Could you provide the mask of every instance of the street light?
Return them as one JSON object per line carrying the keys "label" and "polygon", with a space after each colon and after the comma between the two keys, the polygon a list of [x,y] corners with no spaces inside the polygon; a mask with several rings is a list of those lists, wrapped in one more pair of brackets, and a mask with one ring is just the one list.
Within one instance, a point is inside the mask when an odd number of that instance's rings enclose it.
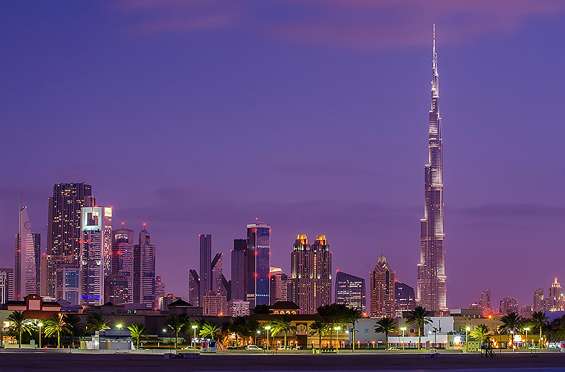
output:
{"label": "street light", "polygon": [[256,329],[255,340],[254,344],[257,345],[257,336],[260,335],[261,331],[258,329],[257,331]]}
{"label": "street light", "polygon": [[268,325],[263,328],[266,330],[267,334],[267,350],[269,350],[269,334],[271,327],[272,326]]}
{"label": "street light", "polygon": [[405,347],[405,341],[404,336],[405,338],[405,331],[408,329],[404,326],[402,327],[400,327],[400,329],[402,333],[402,348],[404,351]]}
{"label": "street light", "polygon": [[39,328],[39,349],[43,348],[42,347],[42,330],[43,324],[41,321],[37,324]]}
{"label": "street light", "polygon": [[470,326],[466,326],[465,331],[465,351],[468,351],[468,344],[467,346],[468,338],[468,334],[471,329]]}
{"label": "street light", "polygon": [[333,328],[336,332],[337,345],[337,349],[339,349],[340,344],[339,337],[339,331],[341,330],[341,326],[336,326]]}
{"label": "street light", "polygon": [[527,349],[527,344],[528,332],[530,329],[529,327],[525,327],[524,329],[525,333],[525,340],[524,342]]}
{"label": "street light", "polygon": [[193,336],[192,345],[194,349],[195,344],[194,340],[196,339],[196,331],[198,327],[198,325],[197,324],[193,324],[192,326],[191,324],[191,327],[193,331]]}
{"label": "street light", "polygon": [[116,323],[116,327],[119,331],[120,330],[123,328],[123,324],[122,323],[118,323],[117,325]]}

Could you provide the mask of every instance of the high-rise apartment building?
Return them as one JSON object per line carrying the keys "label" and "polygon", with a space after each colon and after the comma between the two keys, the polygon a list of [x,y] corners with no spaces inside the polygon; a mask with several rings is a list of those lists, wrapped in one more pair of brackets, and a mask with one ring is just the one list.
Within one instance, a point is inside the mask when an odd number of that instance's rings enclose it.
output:
{"label": "high-rise apartment building", "polygon": [[199,271],[200,285],[200,303],[203,303],[201,298],[213,289],[212,278],[212,270],[211,266],[212,256],[212,236],[209,234],[199,234],[200,258],[200,267]]}
{"label": "high-rise apartment building", "polygon": [[226,296],[218,293],[214,293],[210,292],[202,297],[203,301],[202,306],[204,316],[226,316],[229,314],[228,303]]}
{"label": "high-rise apartment building", "polygon": [[293,246],[293,250],[291,254],[291,295],[290,300],[296,303],[299,307],[302,314],[314,314],[320,306],[331,304],[332,270],[332,257],[327,240],[325,235],[318,235],[314,243],[310,245],[306,234],[298,234]]}
{"label": "high-rise apartment building", "polygon": [[335,291],[334,302],[337,304],[343,304],[350,308],[361,311],[363,313],[367,312],[366,305],[366,290],[365,279],[340,271],[338,271],[336,275],[335,284]]}
{"label": "high-rise apartment building", "polygon": [[544,290],[541,288],[539,288],[534,291],[533,297],[532,310],[535,312],[542,312],[546,311],[546,303],[544,295]]}
{"label": "high-rise apartment building", "polygon": [[48,295],[48,272],[49,274],[48,267],[48,257],[47,252],[43,252],[41,253],[40,264],[40,290],[39,294],[43,297]]}
{"label": "high-rise apartment building", "polygon": [[[134,270],[138,270],[137,275],[134,271],[134,298],[139,300],[135,303],[141,304],[148,308],[152,308],[156,295],[155,281],[156,277],[155,267],[156,255],[156,247],[151,241],[151,237],[145,226],[139,234],[139,243],[134,248]],[[138,280],[136,284],[136,276]],[[135,292],[139,293],[135,296]]]}
{"label": "high-rise apartment building", "polygon": [[500,313],[506,315],[504,314],[514,313],[518,314],[519,312],[519,307],[517,299],[513,297],[505,297],[500,300],[500,302],[499,309]]}
{"label": "high-rise apartment building", "polygon": [[79,276],[80,304],[87,305],[101,305],[104,303],[105,287],[105,281],[110,272],[112,249],[112,207],[83,207],[81,215],[80,256]]}
{"label": "high-rise apartment building", "polygon": [[479,307],[483,316],[492,314],[491,294],[490,289],[486,289],[481,292],[479,300]]}
{"label": "high-rise apartment building", "polygon": [[211,274],[212,282],[212,286],[211,290],[213,293],[224,292],[223,294],[227,296],[227,294],[225,291],[225,287],[223,283],[223,259],[222,261],[223,254],[220,252],[213,257],[211,264],[211,268],[212,276]]}
{"label": "high-rise apartment building", "polygon": [[396,311],[401,313],[406,312],[412,311],[416,308],[415,293],[414,288],[410,286],[405,283],[399,282],[395,282],[395,303]]}
{"label": "high-rise apartment building", "polygon": [[396,308],[395,279],[395,275],[384,256],[379,256],[376,264],[370,275],[370,298],[371,302],[370,315],[372,317],[394,317]]}
{"label": "high-rise apartment building", "polygon": [[133,303],[134,263],[134,234],[133,230],[126,228],[115,229],[113,233],[111,260],[111,272],[107,279],[106,292],[106,302],[110,302],[117,305],[124,304]]}
{"label": "high-rise apartment building", "polygon": [[549,289],[548,295],[548,299],[549,311],[563,311],[565,308],[565,301],[563,291],[557,277],[555,277]]}
{"label": "high-rise apartment building", "polygon": [[262,223],[247,224],[247,246],[246,300],[250,302],[251,307],[270,304],[270,283],[269,279],[270,263],[271,226]]}
{"label": "high-rise apartment building", "polygon": [[47,296],[57,297],[63,293],[62,288],[58,287],[64,284],[63,267],[79,268],[81,225],[81,211],[83,207],[94,206],[94,199],[91,186],[84,183],[63,183],[54,185],[53,194],[48,201],[48,225],[47,248],[48,259],[47,288]]}
{"label": "high-rise apartment building", "polygon": [[282,268],[276,267],[270,267],[270,303],[273,304],[280,301],[288,301],[288,277],[282,270]]}
{"label": "high-rise apartment building", "polygon": [[196,307],[200,306],[200,281],[199,276],[197,271],[190,268],[188,276],[188,284],[189,288],[188,299],[191,305]]}
{"label": "high-rise apartment building", "polygon": [[27,296],[31,294],[37,294],[38,286],[37,288],[38,281],[36,265],[36,254],[34,234],[33,234],[27,208],[25,206],[20,208],[19,213],[19,223],[18,232],[16,236],[15,263],[15,296],[17,300],[22,300]]}
{"label": "high-rise apartment building", "polygon": [[417,275],[417,303],[431,312],[442,312],[447,310],[446,281],[444,247],[444,229],[443,162],[441,124],[441,119],[439,107],[439,85],[438,58],[436,48],[435,26],[434,24],[433,39],[431,95],[431,107],[429,112],[428,133],[428,160],[425,166],[425,201],[424,216],[421,220],[420,253]]}
{"label": "high-rise apartment building", "polygon": [[247,259],[247,239],[236,239],[235,238],[231,255],[231,300],[240,300],[242,301],[246,299],[246,285]]}
{"label": "high-rise apartment building", "polygon": [[9,301],[15,300],[15,291],[14,274],[14,270],[11,268],[0,268],[0,305],[4,305]]}

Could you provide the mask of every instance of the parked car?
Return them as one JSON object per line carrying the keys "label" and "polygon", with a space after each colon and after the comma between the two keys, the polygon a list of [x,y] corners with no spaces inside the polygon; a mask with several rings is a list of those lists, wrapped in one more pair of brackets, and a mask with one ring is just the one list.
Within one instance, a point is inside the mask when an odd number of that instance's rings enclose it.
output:
{"label": "parked car", "polygon": [[264,350],[256,345],[247,345],[245,349],[249,351],[261,351]]}

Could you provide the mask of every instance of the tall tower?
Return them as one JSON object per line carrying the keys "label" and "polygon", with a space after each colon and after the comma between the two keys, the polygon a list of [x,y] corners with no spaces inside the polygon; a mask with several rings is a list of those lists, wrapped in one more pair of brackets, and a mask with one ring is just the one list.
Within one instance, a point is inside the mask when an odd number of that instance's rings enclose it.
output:
{"label": "tall tower", "polygon": [[438,58],[436,48],[435,24],[433,30],[433,47],[431,93],[431,107],[429,112],[428,145],[428,161],[425,167],[425,201],[424,216],[421,220],[420,256],[418,265],[417,282],[417,303],[431,312],[438,312],[447,310],[445,265],[444,248],[443,244],[444,238],[443,160],[442,151],[441,118],[439,108],[439,85]]}
{"label": "tall tower", "polygon": [[246,285],[247,251],[247,239],[235,239],[232,252],[231,253],[231,296],[232,300],[246,300]]}
{"label": "tall tower", "polygon": [[371,301],[370,313],[371,317],[394,317],[396,308],[395,275],[384,256],[379,256],[375,265],[375,266],[370,274],[370,303]]}
{"label": "tall tower", "polygon": [[80,251],[79,286],[79,299],[81,305],[103,305],[105,290],[104,286],[106,278],[110,273],[110,269],[112,240],[112,208],[106,207],[82,207],[81,219]]}
{"label": "tall tower", "polygon": [[16,237],[15,268],[15,295],[18,300],[23,300],[28,294],[38,294],[37,289],[37,282],[39,278],[36,277],[37,273],[36,266],[36,238],[32,232],[30,221],[26,206],[20,208],[19,213],[19,226],[18,233]]}
{"label": "tall tower", "polygon": [[200,260],[200,266],[199,270],[200,284],[200,302],[202,305],[203,296],[208,294],[212,289],[212,273],[211,264],[212,258],[211,254],[212,244],[212,238],[210,234],[199,234]]}
{"label": "tall tower", "polygon": [[82,207],[94,206],[94,199],[91,186],[84,183],[63,183],[54,185],[53,193],[48,202],[47,269],[47,281],[46,285],[47,295],[61,299],[64,291],[65,273],[65,268],[72,268],[78,271],[79,265],[81,225],[81,213]]}
{"label": "tall tower", "polygon": [[139,244],[133,249],[138,251],[138,265],[134,265],[134,271],[136,266],[138,266],[139,270],[138,278],[139,276],[139,294],[138,296],[140,304],[145,305],[146,308],[151,308],[155,300],[156,292],[155,284],[156,276],[155,270],[156,254],[156,247],[151,241],[151,236],[145,227],[139,234]]}
{"label": "tall tower", "polygon": [[246,300],[250,302],[250,306],[253,308],[258,305],[270,305],[270,282],[269,278],[270,270],[271,227],[268,224],[260,223],[247,224],[247,251],[246,296]]}

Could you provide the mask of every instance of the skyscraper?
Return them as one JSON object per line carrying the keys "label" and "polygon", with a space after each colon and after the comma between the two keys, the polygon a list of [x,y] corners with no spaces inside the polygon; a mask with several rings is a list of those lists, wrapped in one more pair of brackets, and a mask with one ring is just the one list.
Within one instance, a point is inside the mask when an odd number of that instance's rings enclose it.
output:
{"label": "skyscraper", "polygon": [[269,283],[270,261],[271,227],[263,223],[247,224],[247,254],[246,295],[251,307],[259,305],[270,305],[270,281]]}
{"label": "skyscraper", "polygon": [[425,167],[425,201],[424,216],[421,220],[420,249],[417,277],[417,291],[416,295],[418,304],[432,312],[447,311],[444,245],[444,218],[443,179],[443,163],[441,125],[441,118],[439,108],[439,85],[438,58],[436,47],[435,24],[433,30],[433,45],[431,95],[431,107],[429,113],[428,142],[428,161]]}
{"label": "skyscraper", "polygon": [[15,299],[15,295],[14,270],[11,268],[0,268],[0,305],[6,304],[7,302]]}
{"label": "skyscraper", "polygon": [[91,186],[83,183],[65,183],[63,184],[55,184],[53,188],[53,194],[48,201],[48,227],[47,246],[48,260],[47,264],[48,268],[47,279],[47,295],[54,297],[59,295],[56,293],[62,293],[62,290],[57,291],[57,286],[63,285],[64,281],[62,277],[63,273],[63,267],[70,267],[79,268],[80,243],[81,227],[81,211],[82,207],[91,206],[95,205]]}
{"label": "skyscraper", "polygon": [[395,314],[396,306],[395,301],[395,275],[389,266],[386,257],[382,256],[379,256],[376,264],[370,275],[370,296],[371,304],[370,313],[371,317],[393,317]]}
{"label": "skyscraper", "polygon": [[189,272],[189,276],[188,280],[189,290],[188,298],[190,303],[194,306],[200,306],[200,281],[198,273],[196,270],[190,269]]}
{"label": "skyscraper", "polygon": [[245,286],[247,267],[247,239],[235,239],[232,252],[231,253],[231,300],[246,300],[246,284]]}
{"label": "skyscraper", "polygon": [[336,275],[335,284],[335,295],[334,302],[338,304],[343,304],[350,308],[358,310],[364,313],[366,312],[366,292],[365,279],[344,272],[338,271]]}
{"label": "skyscraper", "polygon": [[[211,270],[212,274],[211,279],[212,286],[211,291],[214,293],[218,293],[218,291],[224,290],[222,281],[223,273],[223,262],[222,258],[223,254],[219,251],[212,260],[211,265]],[[225,292],[224,295],[228,295]]]}
{"label": "skyscraper", "polygon": [[546,310],[546,305],[544,295],[544,290],[541,288],[539,288],[534,291],[533,297],[533,301],[532,310],[535,312],[542,312]]}
{"label": "skyscraper", "polygon": [[565,308],[565,304],[564,295],[560,284],[557,277],[555,277],[549,289],[548,298],[549,311],[561,311]]}
{"label": "skyscraper", "polygon": [[517,299],[513,297],[505,297],[500,300],[500,303],[499,310],[501,314],[518,313],[519,311],[519,307]]}
{"label": "skyscraper", "polygon": [[[152,307],[156,297],[155,280],[156,275],[155,271],[156,251],[156,247],[151,241],[151,236],[145,227],[139,234],[139,244],[133,250],[137,249],[139,262],[138,264],[139,272],[139,285],[138,289],[139,293],[139,303],[148,308]],[[136,265],[134,263],[134,270]]]}
{"label": "skyscraper", "polygon": [[291,254],[291,283],[290,300],[296,303],[299,307],[302,314],[314,314],[320,306],[331,304],[332,270],[332,257],[327,240],[325,235],[318,235],[314,243],[310,245],[306,234],[298,234],[293,246],[293,250]]}
{"label": "skyscraper", "polygon": [[210,234],[199,234],[200,254],[200,268],[199,272],[200,282],[200,303],[202,304],[203,296],[212,290],[212,271],[211,267],[212,255],[211,251],[212,247],[212,238]]}
{"label": "skyscraper", "polygon": [[483,316],[488,315],[490,315],[492,312],[491,297],[491,293],[489,289],[488,289],[481,291],[479,302],[479,306],[483,315]]}
{"label": "skyscraper", "polygon": [[31,225],[27,210],[27,207],[21,207],[19,211],[19,224],[18,233],[16,237],[15,264],[15,296],[17,300],[22,300],[28,295],[38,293],[38,282],[36,262],[36,246],[34,236],[32,232]]}
{"label": "skyscraper", "polygon": [[112,208],[106,207],[83,207],[81,215],[80,258],[79,283],[80,298],[80,304],[89,305],[102,305],[104,301],[106,277],[110,274],[110,267],[112,247]]}
{"label": "skyscraper", "polygon": [[415,292],[413,287],[401,282],[395,282],[395,301],[396,311],[401,313],[404,312],[412,311],[416,308],[415,297]]}
{"label": "skyscraper", "polygon": [[113,235],[111,261],[111,272],[107,280],[106,293],[106,301],[115,304],[122,304],[133,303],[134,262],[134,234],[133,230],[124,228],[114,230]]}
{"label": "skyscraper", "polygon": [[288,301],[288,276],[283,272],[281,268],[277,267],[270,267],[270,303],[273,304],[280,301]]}
{"label": "skyscraper", "polygon": [[33,238],[34,252],[34,257],[36,273],[35,272],[36,284],[36,290],[35,294],[40,294],[40,279],[41,271],[40,273],[41,265],[41,234],[39,233],[32,233]]}

